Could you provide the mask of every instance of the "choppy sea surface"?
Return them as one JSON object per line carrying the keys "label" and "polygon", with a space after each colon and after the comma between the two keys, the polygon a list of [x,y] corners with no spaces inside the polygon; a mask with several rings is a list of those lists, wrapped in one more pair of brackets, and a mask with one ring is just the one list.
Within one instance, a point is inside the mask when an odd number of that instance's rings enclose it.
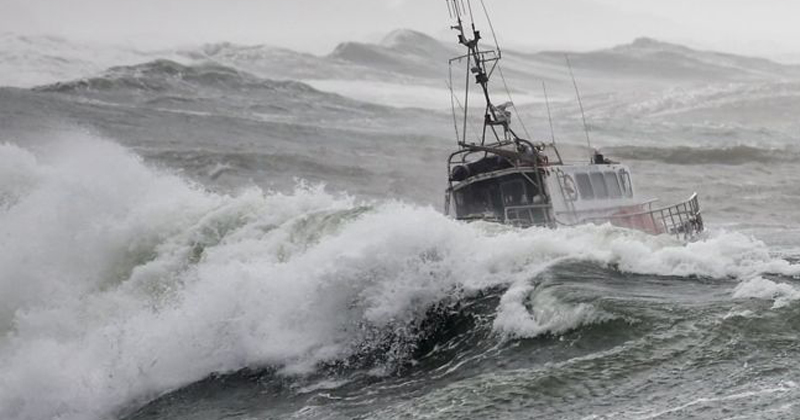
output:
{"label": "choppy sea surface", "polygon": [[[584,98],[595,148],[631,166],[638,194],[675,201],[698,191],[709,231],[692,244],[603,225],[550,230],[458,222],[441,215],[446,159],[453,146],[451,115],[428,97],[434,82],[384,59],[371,67],[359,61],[359,47],[404,61],[424,40],[402,31],[381,46],[345,45],[328,57],[294,55],[289,51],[219,44],[195,51],[139,52],[116,50],[99,58],[84,57],[86,49],[57,39],[0,38],[6,59],[0,91],[0,418],[13,420],[342,419],[796,419],[800,414],[800,206],[799,87],[793,67],[678,49],[649,40],[575,58],[576,70],[596,83]],[[579,151],[582,133],[569,92],[553,84],[557,140]],[[541,101],[517,106],[533,138],[548,140],[551,135]],[[619,60],[638,63],[628,76],[631,87],[597,76]],[[688,56],[695,67],[668,74],[654,57],[663,52]],[[546,54],[507,70],[509,79],[525,82],[525,69],[548,63]],[[326,80],[315,72],[350,74],[355,67],[366,80]],[[267,65],[277,56],[295,66],[296,75]],[[78,54],[53,60],[46,48]],[[518,95],[533,98],[539,93],[527,87]],[[440,52],[433,43],[423,53]]]}

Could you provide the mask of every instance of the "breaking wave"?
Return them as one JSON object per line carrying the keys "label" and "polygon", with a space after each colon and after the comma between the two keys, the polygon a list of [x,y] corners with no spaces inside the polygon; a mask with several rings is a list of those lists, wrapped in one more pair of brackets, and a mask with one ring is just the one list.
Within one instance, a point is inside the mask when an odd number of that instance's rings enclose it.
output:
{"label": "breaking wave", "polygon": [[793,148],[772,148],[739,145],[730,147],[716,148],[702,148],[682,146],[669,148],[629,146],[613,147],[607,148],[608,154],[616,158],[630,160],[645,160],[665,162],[670,164],[687,165],[721,164],[730,165],[738,165],[750,163],[790,162],[800,160],[800,151]]}
{"label": "breaking wave", "polygon": [[[29,36],[0,32],[0,86],[9,86],[27,88],[50,83],[93,75],[113,65],[133,64],[153,59],[156,54],[119,46],[79,43],[54,36]],[[167,51],[160,56],[177,57]]]}
{"label": "breaking wave", "polygon": [[0,146],[0,373],[0,417],[11,419],[73,419],[104,418],[211,375],[268,366],[282,375],[300,375],[372,350],[382,353],[380,363],[399,363],[413,355],[435,309],[465,303],[487,291],[499,290],[498,304],[491,309],[491,333],[510,338],[555,335],[620,317],[590,303],[573,303],[541,286],[554,266],[579,262],[610,267],[624,272],[672,276],[695,276],[749,280],[765,273],[798,275],[800,267],[771,256],[764,244],[741,234],[720,232],[685,246],[667,237],[653,237],[608,226],[521,230],[480,223],[466,224],[450,220],[432,209],[395,202],[360,203],[348,196],[332,194],[317,186],[300,185],[289,195],[250,188],[231,195],[211,193],[167,171],[151,168],[135,155],[114,144],[84,136],[74,136],[38,154],[10,144]]}

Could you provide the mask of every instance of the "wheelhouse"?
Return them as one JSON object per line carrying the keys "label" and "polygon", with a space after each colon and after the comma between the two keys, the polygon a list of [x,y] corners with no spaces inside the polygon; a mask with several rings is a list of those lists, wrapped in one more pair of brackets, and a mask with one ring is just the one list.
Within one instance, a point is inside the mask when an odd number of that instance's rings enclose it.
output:
{"label": "wheelhouse", "polygon": [[447,197],[447,212],[450,213],[451,201],[454,215],[457,219],[466,220],[480,219],[512,224],[520,226],[543,225],[553,225],[552,208],[546,181],[547,174],[543,167],[546,161],[539,152],[541,148],[527,142],[523,147],[517,148],[512,144],[496,144],[489,147],[477,146],[470,146],[452,155],[449,162],[450,182]]}

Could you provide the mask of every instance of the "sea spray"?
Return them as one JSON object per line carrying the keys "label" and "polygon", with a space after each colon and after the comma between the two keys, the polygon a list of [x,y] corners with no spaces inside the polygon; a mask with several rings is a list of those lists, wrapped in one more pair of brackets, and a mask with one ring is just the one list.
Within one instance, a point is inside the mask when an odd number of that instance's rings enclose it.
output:
{"label": "sea spray", "polygon": [[771,257],[764,244],[743,235],[719,232],[688,246],[666,237],[653,237],[608,226],[591,226],[554,230],[539,228],[525,230],[452,221],[432,209],[398,202],[359,203],[348,197],[331,194],[318,187],[301,186],[290,194],[271,193],[252,188],[230,195],[213,194],[169,172],[153,169],[132,153],[112,143],[84,136],[36,154],[11,145],[0,146],[0,161],[20,163],[3,167],[4,174],[20,182],[2,182],[0,196],[8,197],[0,215],[0,287],[3,336],[0,345],[0,417],[12,419],[99,419],[210,375],[248,368],[273,367],[286,376],[313,372],[319,364],[345,359],[381,336],[376,330],[413,334],[408,325],[417,322],[437,303],[490,288],[508,288],[494,326],[501,333],[511,324],[503,322],[512,304],[525,321],[520,305],[533,292],[533,324],[524,321],[518,335],[560,334],[602,317],[593,307],[565,305],[532,287],[554,262],[587,261],[628,272],[675,276],[742,277],[767,272],[797,274],[799,267]]}

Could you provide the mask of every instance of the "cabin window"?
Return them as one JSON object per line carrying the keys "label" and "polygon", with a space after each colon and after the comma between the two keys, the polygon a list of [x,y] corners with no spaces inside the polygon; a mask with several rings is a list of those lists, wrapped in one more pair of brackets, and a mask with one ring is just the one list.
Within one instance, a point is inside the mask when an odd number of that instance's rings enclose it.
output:
{"label": "cabin window", "polygon": [[605,183],[605,179],[602,172],[594,172],[590,174],[591,182],[596,198],[600,199],[604,199],[608,198],[608,191]]}
{"label": "cabin window", "polygon": [[456,208],[457,217],[462,217],[491,214],[499,218],[503,211],[502,200],[500,193],[500,189],[496,184],[489,182],[482,182],[466,186],[460,189],[455,194],[457,207]]}
{"label": "cabin window", "polygon": [[594,199],[594,194],[590,180],[588,174],[583,173],[575,174],[575,178],[578,185],[578,189],[580,193],[581,198],[585,200],[589,200]]}
{"label": "cabin window", "polygon": [[503,205],[507,207],[528,204],[524,183],[520,180],[515,180],[501,184],[501,189],[503,200]]}
{"label": "cabin window", "polygon": [[608,190],[609,197],[613,199],[618,199],[622,197],[622,193],[616,174],[613,172],[605,172],[604,174],[606,186]]}
{"label": "cabin window", "polygon": [[619,179],[622,190],[627,197],[633,197],[633,192],[632,185],[629,172],[622,168],[619,172]]}

